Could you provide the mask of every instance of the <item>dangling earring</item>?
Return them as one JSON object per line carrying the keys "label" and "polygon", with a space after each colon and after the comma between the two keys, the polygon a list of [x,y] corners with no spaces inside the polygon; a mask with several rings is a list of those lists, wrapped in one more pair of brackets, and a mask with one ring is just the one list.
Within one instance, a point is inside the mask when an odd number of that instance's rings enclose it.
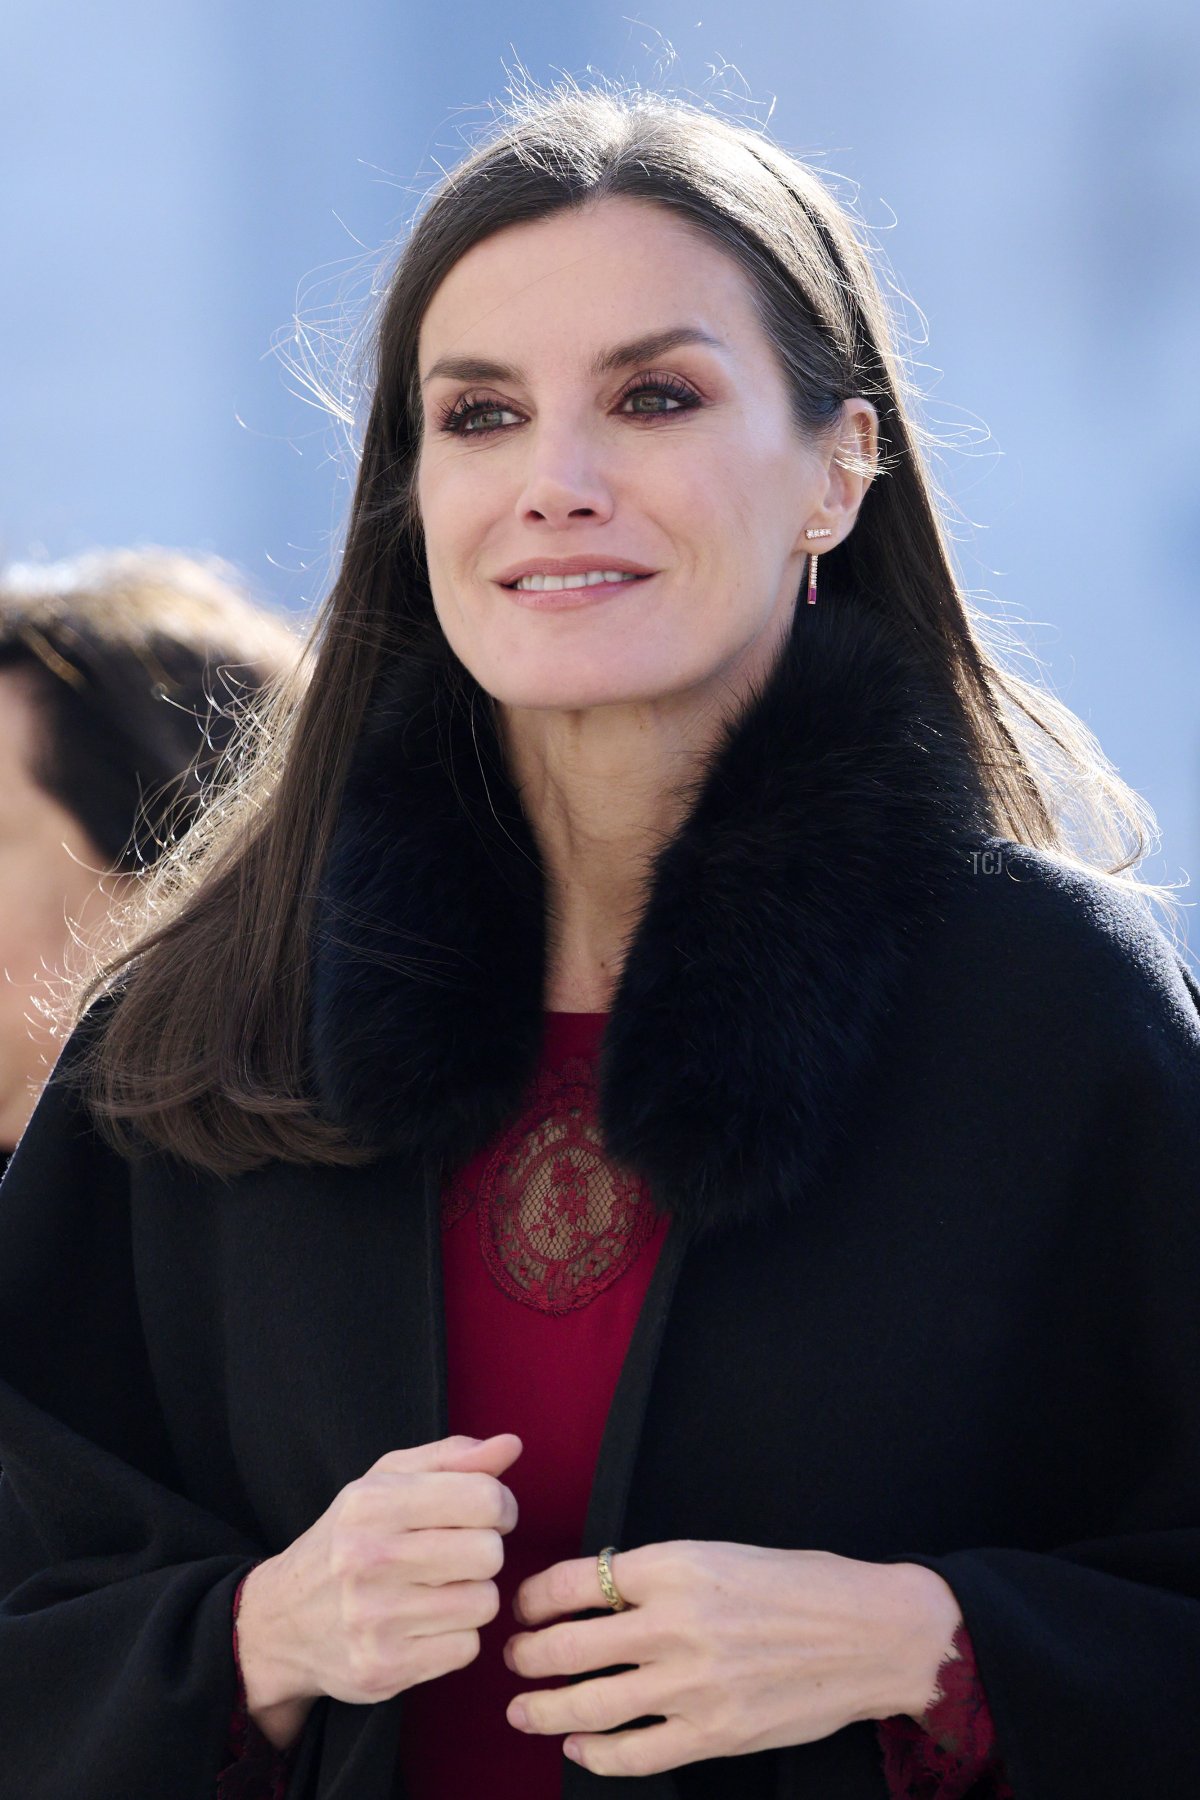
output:
{"label": "dangling earring", "polygon": [[[807,604],[815,604],[817,597],[817,571],[818,555],[814,552],[809,552],[809,571],[807,597]],[[806,528],[805,534],[808,539],[825,538],[833,535],[832,529],[820,529]]]}

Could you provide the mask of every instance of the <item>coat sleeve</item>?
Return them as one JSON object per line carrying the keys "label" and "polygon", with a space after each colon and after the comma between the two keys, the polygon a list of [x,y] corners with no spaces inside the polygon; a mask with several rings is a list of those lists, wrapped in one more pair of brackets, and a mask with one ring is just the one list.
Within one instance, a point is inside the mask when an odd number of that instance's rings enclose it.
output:
{"label": "coat sleeve", "polygon": [[5,1791],[37,1800],[213,1800],[235,1697],[231,1633],[232,1600],[240,1579],[265,1550],[227,1522],[191,1502],[181,1490],[142,1335],[130,1246],[129,1165],[96,1136],[75,1090],[64,1078],[89,1022],[69,1042],[0,1185],[0,1728]]}
{"label": "coat sleeve", "polygon": [[[1088,1243],[1063,1243],[1063,1282],[1072,1280],[1070,1258],[1098,1288],[1089,1314],[1110,1345],[1116,1333],[1123,1365],[1118,1393],[1111,1373],[1081,1384],[1077,1395],[1098,1432],[1126,1429],[1137,1418],[1140,1449],[1130,1449],[1127,1486],[1100,1535],[1036,1550],[999,1545],[903,1557],[941,1573],[957,1596],[992,1711],[1002,1765],[1019,1800],[1113,1800],[1200,1792],[1200,986],[1160,933],[1129,920],[1117,970],[1099,971],[1079,998],[1081,1102],[1091,1123],[1084,1186]],[[1087,1346],[1063,1346],[1086,1370]]]}

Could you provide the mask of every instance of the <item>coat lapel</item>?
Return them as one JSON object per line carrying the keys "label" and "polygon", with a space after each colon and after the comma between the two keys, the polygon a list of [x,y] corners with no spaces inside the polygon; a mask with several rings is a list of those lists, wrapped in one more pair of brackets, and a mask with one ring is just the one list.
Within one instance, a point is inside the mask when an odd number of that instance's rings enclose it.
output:
{"label": "coat lapel", "polygon": [[[692,1229],[687,1222],[673,1221],[662,1248],[625,1356],[603,1434],[592,1485],[580,1554],[595,1557],[604,1546],[623,1543],[625,1517],[653,1374]],[[603,1790],[616,1800],[635,1792],[629,1781],[596,1777],[564,1758],[562,1800],[582,1800]],[[672,1774],[637,1779],[636,1800],[673,1800],[679,1789]]]}
{"label": "coat lapel", "polygon": [[[855,1081],[863,1072],[917,936],[972,873],[967,849],[991,828],[957,713],[899,628],[856,601],[797,609],[794,630],[770,678],[726,731],[692,795],[684,825],[656,857],[646,906],[616,992],[601,1064],[601,1121],[611,1153],[649,1179],[658,1204],[701,1231],[806,1201],[848,1120]],[[351,767],[318,901],[312,988],[312,1061],[321,1106],[361,1144],[446,1166],[471,1154],[512,1114],[535,1063],[542,1034],[546,889],[538,847],[506,769],[489,699],[451,655],[439,633],[381,680]]]}

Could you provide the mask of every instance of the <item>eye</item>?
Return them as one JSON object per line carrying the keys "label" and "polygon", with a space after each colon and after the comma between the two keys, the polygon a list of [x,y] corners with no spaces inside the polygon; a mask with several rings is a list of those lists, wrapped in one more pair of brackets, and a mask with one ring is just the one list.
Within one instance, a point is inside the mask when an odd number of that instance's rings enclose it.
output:
{"label": "eye", "polygon": [[656,376],[639,380],[621,396],[621,404],[646,394],[665,397],[677,403],[671,408],[656,409],[649,411],[636,409],[632,416],[651,417],[661,417],[680,410],[686,410],[701,404],[699,397],[689,386],[676,378],[667,376]]}
{"label": "eye", "polygon": [[441,430],[460,436],[483,436],[503,427],[492,425],[479,426],[474,423],[479,417],[498,416],[511,410],[485,401],[472,401],[469,395],[464,395],[450,408],[442,413],[439,424]]}
{"label": "eye", "polygon": [[[692,388],[677,378],[668,376],[645,376],[636,378],[620,397],[618,406],[645,395],[658,396],[673,401],[675,405],[636,410],[624,416],[642,418],[661,418],[702,405],[701,399]],[[515,416],[510,408],[485,399],[475,399],[468,393],[440,414],[438,424],[440,430],[461,436],[484,436],[509,428],[501,425],[476,423],[480,418],[497,417],[506,413]]]}

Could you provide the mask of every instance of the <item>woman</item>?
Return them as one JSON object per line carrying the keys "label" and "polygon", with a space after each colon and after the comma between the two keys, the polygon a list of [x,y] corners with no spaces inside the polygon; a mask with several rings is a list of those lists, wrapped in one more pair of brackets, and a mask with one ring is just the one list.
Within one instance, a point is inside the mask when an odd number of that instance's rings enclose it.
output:
{"label": "woman", "polygon": [[252,781],[210,810],[151,892],[149,923],[80,1025],[15,1156],[0,1209],[0,1536],[9,1593],[0,1622],[0,1718],[12,1791],[42,1796],[500,1796],[592,1793],[876,1800],[899,1792],[1106,1800],[1191,1791],[1200,1601],[1197,1212],[1200,1165],[1200,990],[1147,912],[1120,835],[1143,816],[1071,714],[995,664],[956,586],[905,406],[885,308],[852,224],[813,174],[759,137],[665,98],[565,91],[532,101],[450,175],[417,222],[388,292],[350,533],[303,702],[277,720]]}
{"label": "woman", "polygon": [[52,983],[75,958],[76,941],[106,932],[110,912],[131,896],[135,872],[155,861],[171,834],[185,829],[231,740],[237,707],[293,666],[300,646],[284,624],[253,605],[239,591],[224,565],[162,550],[95,551],[54,564],[12,564],[0,574],[0,964],[7,976],[0,988],[0,1173],[28,1117],[52,1056],[39,1012],[53,1012]]}

